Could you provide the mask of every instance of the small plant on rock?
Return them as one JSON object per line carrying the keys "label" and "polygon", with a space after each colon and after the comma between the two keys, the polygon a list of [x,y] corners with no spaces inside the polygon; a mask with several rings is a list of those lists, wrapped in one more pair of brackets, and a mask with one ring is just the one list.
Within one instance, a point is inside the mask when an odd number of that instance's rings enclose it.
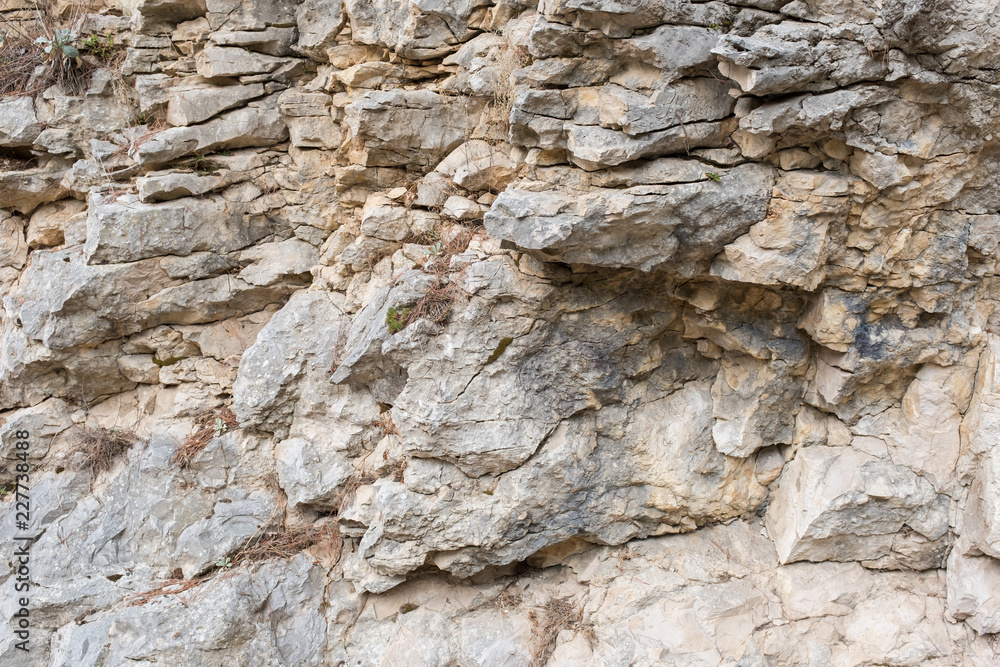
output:
{"label": "small plant on rock", "polygon": [[385,322],[390,333],[395,334],[402,330],[408,323],[411,312],[411,308],[405,308],[398,310],[394,307],[389,307],[386,315]]}
{"label": "small plant on rock", "polygon": [[188,467],[192,461],[208,444],[212,439],[239,427],[235,413],[228,407],[203,413],[195,421],[195,431],[186,438],[183,444],[174,454],[171,460],[174,464],[182,468]]}
{"label": "small plant on rock", "polygon": [[35,44],[41,46],[43,51],[54,64],[61,56],[75,61],[78,66],[80,63],[80,51],[75,45],[78,35],[71,30],[63,28],[55,28],[51,35],[42,35],[35,40]]}
{"label": "small plant on rock", "polygon": [[115,58],[119,51],[119,46],[115,43],[113,35],[108,34],[104,40],[96,35],[90,35],[82,42],[82,46],[99,59],[103,61],[109,61]]}
{"label": "small plant on rock", "polygon": [[708,179],[717,182],[721,182],[721,176],[716,172],[706,172],[705,175]]}

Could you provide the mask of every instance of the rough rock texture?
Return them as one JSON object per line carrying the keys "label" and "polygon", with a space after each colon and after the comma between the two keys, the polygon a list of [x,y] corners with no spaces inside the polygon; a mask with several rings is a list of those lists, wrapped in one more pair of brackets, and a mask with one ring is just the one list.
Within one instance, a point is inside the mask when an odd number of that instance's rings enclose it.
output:
{"label": "rough rock texture", "polygon": [[[1000,31],[995,0],[863,3],[852,0],[249,0],[47,2],[54,16],[77,21],[86,75],[0,97],[0,446],[0,662],[4,665],[831,665],[990,665],[999,662],[993,635],[1000,632],[1000,205]],[[0,2],[0,20],[34,34],[34,2]],[[30,536],[30,588],[22,593],[13,545]],[[118,56],[102,61],[82,35],[110,35]],[[30,653],[15,632],[23,593],[30,611]]]}

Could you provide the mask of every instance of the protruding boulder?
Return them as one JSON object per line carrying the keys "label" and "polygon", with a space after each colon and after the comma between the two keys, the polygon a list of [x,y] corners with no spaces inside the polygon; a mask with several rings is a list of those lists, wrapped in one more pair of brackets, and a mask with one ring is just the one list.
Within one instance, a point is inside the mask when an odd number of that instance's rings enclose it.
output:
{"label": "protruding boulder", "polygon": [[938,495],[930,483],[909,469],[851,446],[845,447],[812,446],[801,449],[785,467],[767,514],[768,529],[775,542],[780,561],[784,563],[802,560],[819,561],[876,561],[898,554],[902,562],[918,568],[938,567],[946,546],[939,543],[948,531],[951,500],[946,496]]}

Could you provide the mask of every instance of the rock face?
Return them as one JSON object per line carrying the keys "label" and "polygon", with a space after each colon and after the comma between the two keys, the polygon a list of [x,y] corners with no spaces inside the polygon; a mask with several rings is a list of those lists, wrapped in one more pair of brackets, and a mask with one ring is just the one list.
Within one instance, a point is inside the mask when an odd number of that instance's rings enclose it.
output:
{"label": "rock face", "polygon": [[[10,554],[0,567],[0,662],[4,665],[830,665],[993,665],[1000,581],[1000,187],[1000,32],[996,2],[485,0],[148,0],[49,4],[54,20],[75,21],[81,59],[61,81],[43,50],[34,2],[0,2],[0,20],[30,35],[24,73],[0,100],[0,542],[31,545],[28,566]],[[27,608],[31,640],[18,631]]]}

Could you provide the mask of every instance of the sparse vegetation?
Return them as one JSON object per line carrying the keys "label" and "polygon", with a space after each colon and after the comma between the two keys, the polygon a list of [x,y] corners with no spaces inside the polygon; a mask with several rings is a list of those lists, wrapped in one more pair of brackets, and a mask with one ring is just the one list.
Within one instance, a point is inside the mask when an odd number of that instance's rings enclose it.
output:
{"label": "sparse vegetation", "polygon": [[35,7],[33,20],[19,21],[0,18],[0,72],[4,73],[0,80],[0,96],[34,94],[54,85],[64,86],[71,93],[78,94],[84,90],[89,73],[94,69],[94,65],[81,57],[79,38],[76,28],[79,19],[76,14],[64,20],[52,15],[45,4],[39,4]]}
{"label": "sparse vegetation", "polygon": [[99,427],[81,427],[77,433],[77,449],[84,454],[85,460],[84,467],[95,473],[110,469],[116,461],[126,453],[140,438],[133,431],[115,427],[111,428]]}
{"label": "sparse vegetation", "polygon": [[91,34],[82,42],[82,46],[101,61],[112,61],[118,54],[121,48],[115,43],[113,35],[107,34],[103,40],[96,35]]}
{"label": "sparse vegetation", "polygon": [[393,334],[397,333],[403,329],[409,321],[409,318],[412,308],[405,308],[398,310],[394,307],[388,307],[385,321],[389,332]]}
{"label": "sparse vegetation", "polygon": [[205,156],[199,154],[190,159],[175,164],[171,167],[174,169],[190,171],[202,175],[213,173],[219,170],[220,166]]}
{"label": "sparse vegetation", "polygon": [[339,534],[335,523],[321,527],[314,527],[287,529],[281,532],[264,535],[259,538],[253,538],[231,559],[231,564],[235,566],[272,559],[287,559],[314,545],[339,538]]}
{"label": "sparse vegetation", "polygon": [[399,432],[389,412],[387,411],[382,413],[376,418],[372,420],[371,424],[380,438],[390,434],[398,435]]}
{"label": "sparse vegetation", "polygon": [[232,410],[228,406],[218,410],[210,411],[204,413],[196,419],[194,432],[186,438],[182,446],[176,451],[171,460],[176,465],[182,468],[188,467],[193,459],[203,450],[213,438],[240,427],[238,421]]}
{"label": "sparse vegetation", "polygon": [[396,334],[411,323],[421,319],[426,319],[440,325],[447,321],[458,293],[458,287],[450,277],[451,259],[467,249],[473,235],[472,230],[465,230],[454,236],[448,243],[443,243],[439,240],[432,245],[428,253],[430,259],[424,269],[435,277],[435,281],[412,307],[398,309],[391,307],[387,310],[386,323],[390,333]]}
{"label": "sparse vegetation", "polygon": [[705,175],[708,179],[717,182],[721,182],[721,176],[716,172],[706,172]]}
{"label": "sparse vegetation", "polygon": [[532,624],[532,635],[535,641],[535,645],[532,655],[531,666],[540,667],[546,664],[557,646],[558,637],[561,631],[566,629],[583,631],[587,630],[582,621],[582,609],[576,609],[567,598],[550,599],[540,609],[529,612],[529,618]]}
{"label": "sparse vegetation", "polygon": [[501,33],[496,33],[505,39],[500,49],[496,62],[493,98],[490,102],[486,112],[485,126],[490,135],[485,139],[494,143],[507,142],[510,125],[509,120],[516,94],[513,78],[514,72],[530,64],[531,60],[526,49],[510,43],[509,38]]}

